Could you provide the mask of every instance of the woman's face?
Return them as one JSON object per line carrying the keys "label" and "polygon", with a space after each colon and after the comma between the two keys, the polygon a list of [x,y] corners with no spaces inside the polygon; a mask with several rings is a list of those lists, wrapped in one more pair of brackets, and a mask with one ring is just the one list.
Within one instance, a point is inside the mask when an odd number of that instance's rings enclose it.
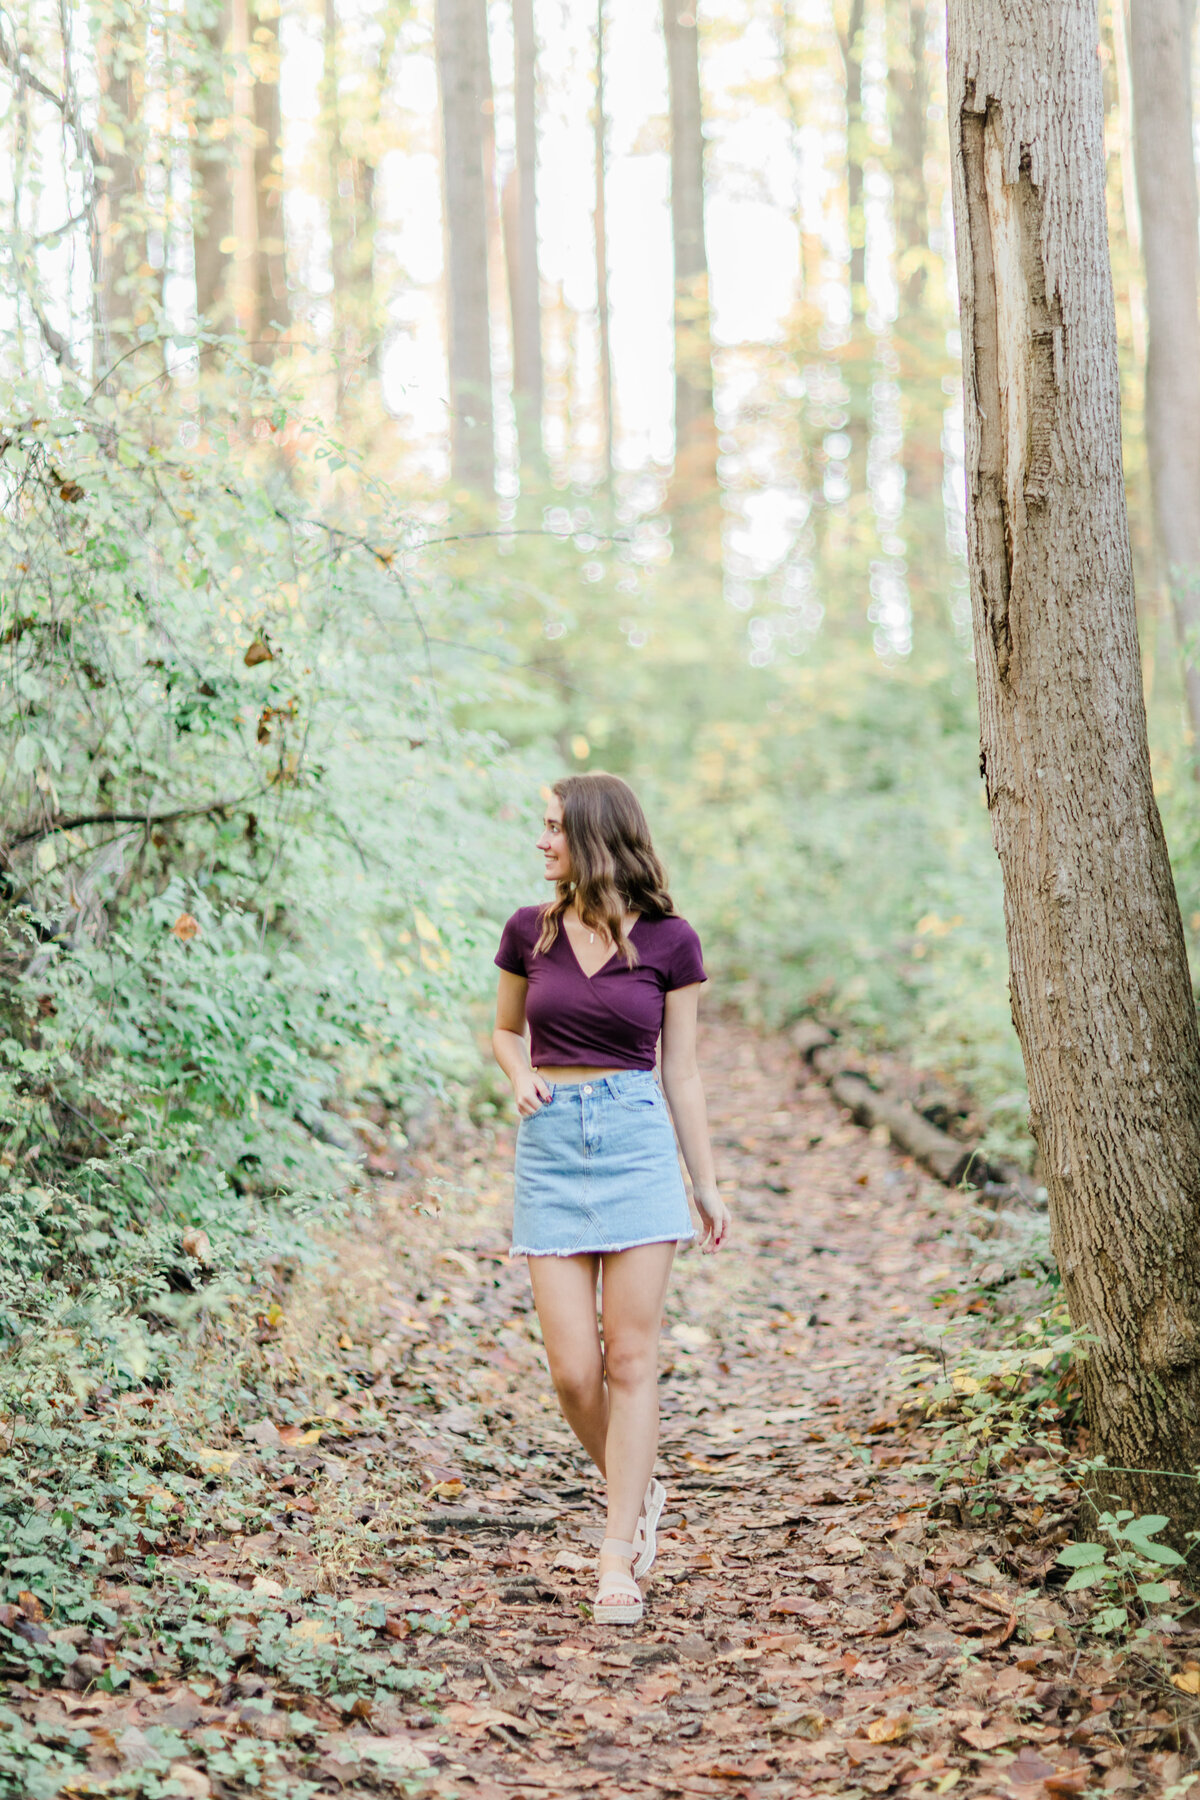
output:
{"label": "woman's face", "polygon": [[557,882],[571,879],[570,859],[563,823],[561,798],[551,793],[546,805],[543,831],[537,842],[537,848],[542,851],[545,861],[545,879]]}

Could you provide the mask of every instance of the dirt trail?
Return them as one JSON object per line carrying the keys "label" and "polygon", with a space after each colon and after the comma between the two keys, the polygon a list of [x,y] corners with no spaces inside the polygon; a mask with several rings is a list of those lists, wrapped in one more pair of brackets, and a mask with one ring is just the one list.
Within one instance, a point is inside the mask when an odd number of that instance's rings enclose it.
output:
{"label": "dirt trail", "polygon": [[[155,1576],[117,1570],[107,1597],[122,1626],[98,1652],[135,1670],[119,1691],[24,1692],[20,1713],[46,1742],[82,1744],[89,1771],[65,1792],[127,1791],[131,1765],[159,1744],[188,1796],[266,1794],[276,1800],[384,1790],[471,1800],[526,1794],[803,1796],[924,1795],[1047,1797],[1117,1790],[1182,1797],[1192,1760],[1181,1697],[1160,1673],[1157,1690],[1090,1650],[1060,1595],[1043,1587],[1065,1529],[1050,1500],[1040,1521],[972,1532],[932,1519],[917,1430],[900,1425],[894,1356],[955,1277],[945,1233],[962,1203],[844,1118],[820,1084],[805,1085],[786,1043],[711,1023],[702,1034],[719,1172],[734,1209],[733,1243],[717,1257],[680,1256],[664,1333],[662,1474],[670,1499],[643,1623],[633,1630],[592,1626],[588,1603],[603,1518],[599,1485],[558,1415],[544,1370],[524,1265],[506,1259],[512,1129],[459,1131],[378,1184],[374,1210],[341,1232],[336,1271],[299,1283],[259,1339],[274,1415],[245,1423],[235,1461],[257,1485],[253,1529],[215,1510],[212,1528],[164,1553]],[[161,1595],[174,1585],[197,1626],[167,1630]]]}
{"label": "dirt trail", "polygon": [[[594,1549],[602,1534],[601,1489],[551,1404],[522,1266],[503,1261],[510,1135],[481,1163],[427,1162],[427,1186],[452,1185],[430,1240],[411,1255],[438,1255],[447,1329],[419,1354],[404,1385],[410,1407],[423,1356],[428,1403],[411,1410],[408,1446],[437,1502],[415,1539],[430,1558],[389,1583],[394,1604],[412,1624],[411,1656],[445,1677],[436,1722],[420,1734],[444,1792],[493,1798],[501,1793],[874,1794],[1072,1794],[1094,1784],[1149,1792],[1184,1770],[1178,1755],[1127,1768],[1099,1667],[1084,1664],[1058,1605],[1028,1581],[1055,1553],[930,1522],[931,1486],[904,1472],[919,1447],[901,1431],[888,1367],[911,1320],[953,1279],[943,1235],[961,1202],[844,1119],[820,1084],[802,1086],[788,1046],[725,1025],[706,1031],[706,1073],[720,1173],[735,1212],[733,1244],[717,1258],[681,1257],[664,1335],[662,1476],[669,1491],[667,1523],[639,1629],[596,1628],[588,1620]],[[461,1621],[443,1638],[418,1629],[432,1614]]]}

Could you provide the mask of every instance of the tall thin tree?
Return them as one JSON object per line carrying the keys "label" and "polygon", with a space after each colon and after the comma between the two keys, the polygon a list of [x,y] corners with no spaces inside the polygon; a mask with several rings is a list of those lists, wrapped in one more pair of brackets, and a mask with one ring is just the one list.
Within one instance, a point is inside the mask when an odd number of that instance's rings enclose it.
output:
{"label": "tall thin tree", "polygon": [[674,263],[675,419],[676,479],[703,486],[715,483],[716,439],[713,406],[713,382],[708,269],[704,215],[704,140],[699,65],[699,38],[693,0],[662,0],[667,56],[671,137],[671,199]]}
{"label": "tall thin tree", "polygon": [[435,0],[435,43],[441,96],[450,408],[451,463],[454,480],[487,495],[494,491],[494,436],[488,288],[488,210],[484,155],[485,117],[483,110],[490,87],[486,0]]}
{"label": "tall thin tree", "polygon": [[847,217],[850,257],[850,288],[852,315],[859,320],[866,311],[866,235],[864,197],[865,138],[862,97],[863,81],[863,36],[865,20],[865,0],[849,0],[845,27],[838,32],[845,81]]}
{"label": "tall thin tree", "polygon": [[606,202],[607,170],[607,128],[605,82],[605,0],[597,0],[596,27],[596,80],[593,125],[594,162],[594,201],[593,222],[596,274],[599,370],[602,412],[603,474],[606,483],[612,479],[614,429]]}
{"label": "tall thin tree", "polygon": [[949,107],[965,384],[967,519],[984,781],[1004,883],[1012,1007],[1028,1079],[1031,1121],[1046,1171],[1053,1244],[1073,1324],[1088,1340],[1080,1375],[1095,1451],[1109,1463],[1097,1476],[1097,1503],[1171,1515],[1177,1534],[1200,1523],[1200,1146],[1200,1038],[1175,890],[1151,781],[1122,466],[1116,328],[1107,242],[1104,127],[1095,6],[1075,0],[949,0]]}
{"label": "tall thin tree", "polygon": [[144,199],[141,191],[139,141],[142,131],[140,89],[144,73],[145,24],[139,11],[125,0],[117,0],[104,17],[98,43],[98,117],[93,139],[93,162],[100,179],[94,248],[94,369],[99,376],[122,360],[137,341],[137,325],[148,313],[144,292],[146,253],[145,219],[138,214]]}
{"label": "tall thin tree", "polygon": [[1135,0],[1129,20],[1137,186],[1146,272],[1147,342],[1144,415],[1158,550],[1170,594],[1183,657],[1185,690],[1195,758],[1200,761],[1200,238],[1192,124],[1190,61],[1194,0]]}
{"label": "tall thin tree", "polygon": [[282,115],[280,91],[281,57],[279,0],[251,0],[253,86],[254,170],[256,225],[254,268],[254,321],[252,333],[255,359],[266,364],[272,359],[279,336],[287,333],[291,318],[285,243]]}
{"label": "tall thin tree", "polygon": [[504,185],[502,214],[513,343],[513,393],[521,466],[527,470],[539,469],[543,460],[542,432],[543,378],[536,188],[537,124],[536,115],[537,53],[532,0],[512,0],[514,61],[515,163]]}
{"label": "tall thin tree", "polygon": [[234,172],[231,160],[229,128],[233,113],[231,41],[233,32],[233,0],[188,0],[188,23],[196,57],[193,98],[193,128],[191,202],[192,241],[198,321],[223,329],[234,323],[233,270],[234,207]]}

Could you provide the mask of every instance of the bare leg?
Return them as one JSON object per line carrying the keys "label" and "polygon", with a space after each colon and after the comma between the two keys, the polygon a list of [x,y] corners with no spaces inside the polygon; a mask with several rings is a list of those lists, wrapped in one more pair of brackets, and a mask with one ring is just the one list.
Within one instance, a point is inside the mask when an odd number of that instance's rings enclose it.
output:
{"label": "bare leg", "polygon": [[[632,1541],[657,1451],[659,1420],[658,1393],[658,1347],[664,1301],[676,1246],[672,1242],[647,1245],[603,1257],[602,1313],[609,1410],[605,1457],[608,1492],[607,1536],[627,1542]],[[612,1559],[613,1569],[623,1565]]]}
{"label": "bare leg", "polygon": [[562,1257],[548,1255],[528,1258],[530,1278],[551,1375],[565,1419],[602,1474],[606,1471],[605,1449],[609,1423],[609,1406],[597,1316],[596,1289],[601,1259],[594,1255]]}

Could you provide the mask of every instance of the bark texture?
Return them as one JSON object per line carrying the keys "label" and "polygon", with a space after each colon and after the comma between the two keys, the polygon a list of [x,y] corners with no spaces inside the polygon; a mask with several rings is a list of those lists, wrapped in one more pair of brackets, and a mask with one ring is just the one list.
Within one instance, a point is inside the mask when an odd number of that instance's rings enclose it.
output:
{"label": "bark texture", "polygon": [[1080,1372],[1095,1448],[1114,1468],[1096,1482],[1096,1503],[1167,1512],[1180,1530],[1200,1525],[1197,1482],[1177,1474],[1200,1464],[1200,1040],[1174,886],[1151,783],[1122,472],[1116,335],[1106,233],[1103,122],[1095,8],[1078,0],[950,0],[948,92],[964,354],[968,533],[984,774],[994,842],[1003,870],[1013,1013],[1028,1076],[1032,1122],[1046,1170],[1053,1240],[1073,1324],[1091,1340]]}
{"label": "bark texture", "polygon": [[490,92],[486,0],[436,0],[435,34],[443,123],[443,163],[447,256],[448,352],[451,419],[451,461],[454,481],[488,495],[494,490],[494,438],[488,290],[488,214],[484,146],[485,126],[484,103]]}
{"label": "bark texture", "polygon": [[662,0],[668,69],[671,134],[671,198],[674,259],[675,425],[677,478],[682,471],[689,479],[715,483],[716,439],[714,419],[708,270],[704,222],[703,136],[699,65],[699,41],[694,10],[683,0]]}
{"label": "bark texture", "polygon": [[852,313],[856,320],[864,316],[866,305],[865,266],[866,245],[865,212],[863,201],[865,138],[862,111],[862,45],[866,0],[850,0],[845,31],[839,36],[845,79],[847,188],[847,217],[850,252],[850,280]]}
{"label": "bark texture", "polygon": [[138,215],[141,198],[139,173],[140,93],[146,32],[133,8],[117,7],[107,21],[98,46],[98,118],[93,140],[93,160],[106,178],[99,181],[94,252],[95,284],[94,372],[98,377],[108,372],[137,342],[137,323],[148,315],[142,284],[148,276],[144,219]]}
{"label": "bark texture", "polygon": [[278,0],[259,0],[251,14],[254,79],[253,98],[256,231],[254,270],[254,357],[263,364],[272,360],[279,337],[286,334],[291,322],[290,298],[287,281],[283,205],[282,124],[280,98],[280,55]]}
{"label": "bark texture", "polygon": [[1158,550],[1170,593],[1184,660],[1186,696],[1195,756],[1200,756],[1200,286],[1200,260],[1190,78],[1192,0],[1136,0],[1130,11],[1128,37],[1132,81],[1136,178],[1146,273],[1147,330],[1145,425]]}
{"label": "bark texture", "polygon": [[902,25],[906,26],[904,43],[893,42],[889,76],[892,118],[894,215],[896,239],[897,273],[901,311],[911,311],[922,303],[929,267],[928,227],[929,197],[924,173],[929,95],[925,53],[927,21],[925,0],[909,0],[906,19],[902,14],[893,21],[897,39]]}
{"label": "bark texture", "polygon": [[230,153],[229,123],[233,114],[231,41],[233,30],[232,0],[192,0],[189,19],[200,57],[194,96],[195,137],[192,154],[192,235],[197,319],[215,329],[228,329],[234,321],[232,237],[234,233],[234,168]]}
{"label": "bark texture", "polygon": [[513,393],[521,466],[537,470],[543,463],[542,431],[543,373],[536,197],[536,45],[532,0],[512,0],[515,64],[514,102],[515,120],[515,164],[505,184],[503,219],[513,343]]}
{"label": "bark texture", "polygon": [[593,219],[597,291],[597,307],[603,443],[603,474],[606,482],[611,482],[613,470],[613,397],[606,211],[607,133],[605,79],[605,0],[597,0],[596,43],[596,94],[593,126],[595,199]]}

